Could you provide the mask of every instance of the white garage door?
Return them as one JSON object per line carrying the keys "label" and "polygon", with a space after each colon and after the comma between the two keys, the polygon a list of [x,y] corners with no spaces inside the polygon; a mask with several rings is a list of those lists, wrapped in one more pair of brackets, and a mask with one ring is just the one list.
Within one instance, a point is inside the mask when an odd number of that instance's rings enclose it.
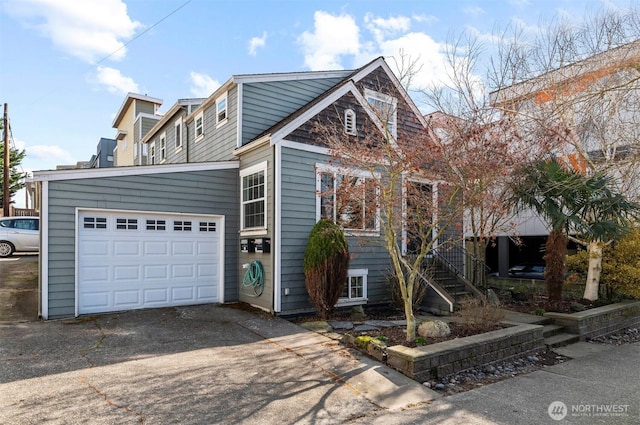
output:
{"label": "white garage door", "polygon": [[80,211],[78,218],[78,256],[77,313],[81,314],[217,302],[221,302],[221,274],[223,230],[221,217],[102,211]]}

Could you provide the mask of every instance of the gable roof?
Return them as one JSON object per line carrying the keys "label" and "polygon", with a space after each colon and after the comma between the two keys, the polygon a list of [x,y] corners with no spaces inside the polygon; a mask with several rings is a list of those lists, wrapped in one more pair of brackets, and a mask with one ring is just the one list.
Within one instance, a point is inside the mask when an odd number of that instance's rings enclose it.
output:
{"label": "gable roof", "polygon": [[243,146],[246,146],[270,134],[272,144],[276,143],[281,139],[346,94],[350,92],[355,96],[382,132],[383,126],[364,97],[355,84],[380,66],[391,80],[394,86],[424,126],[426,127],[427,122],[417,107],[386,62],[383,57],[378,57],[362,67],[355,70],[350,71],[343,81],[321,95],[260,134]]}
{"label": "gable roof", "polygon": [[130,92],[129,92],[126,97],[116,115],[112,124],[112,128],[117,128],[118,125],[123,118],[124,114],[128,109],[133,101],[136,100],[144,101],[155,104],[159,106],[162,105],[163,100]]}

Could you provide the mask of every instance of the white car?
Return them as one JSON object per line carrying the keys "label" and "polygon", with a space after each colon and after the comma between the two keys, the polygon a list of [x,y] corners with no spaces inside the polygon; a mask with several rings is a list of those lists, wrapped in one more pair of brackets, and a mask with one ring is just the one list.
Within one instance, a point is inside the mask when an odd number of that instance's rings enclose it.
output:
{"label": "white car", "polygon": [[6,257],[10,256],[15,252],[35,252],[39,251],[39,217],[5,217],[0,219],[0,257]]}

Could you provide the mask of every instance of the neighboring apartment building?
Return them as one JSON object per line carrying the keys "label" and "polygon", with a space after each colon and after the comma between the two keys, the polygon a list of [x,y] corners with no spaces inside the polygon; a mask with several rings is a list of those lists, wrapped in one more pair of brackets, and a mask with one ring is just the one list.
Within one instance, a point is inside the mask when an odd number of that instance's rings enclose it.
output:
{"label": "neighboring apartment building", "polygon": [[90,164],[89,168],[108,168],[114,166],[114,151],[117,145],[117,141],[115,139],[101,138],[98,143],[96,149],[96,154],[91,157]]}
{"label": "neighboring apartment building", "polygon": [[[233,76],[206,100],[179,101],[139,139],[141,160],[146,166],[76,173],[36,172],[46,204],[43,208],[43,254],[41,258],[41,316],[51,318],[120,310],[214,302],[244,301],[276,314],[290,314],[313,310],[305,287],[302,263],[309,232],[322,215],[322,184],[341,177],[341,171],[332,165],[329,149],[313,130],[316,123],[345,121],[345,132],[357,135],[366,120],[377,121],[375,110],[383,105],[394,112],[388,124],[396,137],[411,140],[425,131],[426,121],[381,57],[357,70],[241,75]],[[376,220],[363,220],[361,228],[347,229],[352,257],[344,294],[338,304],[343,306],[383,302],[390,298],[387,274],[390,268],[388,253],[382,248],[379,224]],[[454,299],[432,285],[428,301],[434,309],[452,311]],[[247,270],[259,263],[264,285],[260,292],[247,283]],[[123,110],[131,110],[126,100],[114,124],[125,121]]]}
{"label": "neighboring apartment building", "polygon": [[[603,170],[613,177],[619,192],[640,201],[640,107],[640,39],[506,88],[491,94],[493,105],[505,114],[514,116],[526,128],[546,127],[558,129],[565,139],[556,147],[556,154],[570,166],[584,172]],[[544,244],[548,233],[547,227],[533,212],[517,216],[516,229],[512,232],[524,241],[524,246],[517,247],[508,241],[509,235],[499,237],[499,258],[503,271],[523,260],[542,261]]]}
{"label": "neighboring apartment building", "polygon": [[158,113],[158,109],[162,104],[162,100],[143,95],[132,93],[128,93],[114,119],[112,126],[116,131],[117,146],[114,150],[114,166],[126,166],[135,165],[140,162],[139,157],[141,155],[140,146],[140,141],[144,135],[161,117]]}

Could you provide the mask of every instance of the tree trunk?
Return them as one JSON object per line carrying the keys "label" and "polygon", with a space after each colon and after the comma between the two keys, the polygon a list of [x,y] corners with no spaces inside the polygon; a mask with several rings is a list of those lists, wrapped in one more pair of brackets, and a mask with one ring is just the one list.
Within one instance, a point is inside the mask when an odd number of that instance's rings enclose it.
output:
{"label": "tree trunk", "polygon": [[406,338],[407,342],[411,342],[415,341],[416,337],[416,326],[411,297],[407,297],[409,298],[405,300],[404,306],[406,319]]}
{"label": "tree trunk", "polygon": [[548,303],[548,310],[553,311],[557,311],[560,307],[562,303],[562,286],[564,282],[565,272],[565,260],[568,238],[561,229],[555,229],[549,235],[546,244],[546,252],[544,256],[545,262],[545,282],[547,287]]}
{"label": "tree trunk", "polygon": [[598,298],[598,293],[600,278],[603,252],[601,243],[597,241],[593,242],[590,242],[587,247],[587,251],[589,256],[588,265],[588,272],[586,282],[585,290],[583,298],[592,301],[596,301]]}

